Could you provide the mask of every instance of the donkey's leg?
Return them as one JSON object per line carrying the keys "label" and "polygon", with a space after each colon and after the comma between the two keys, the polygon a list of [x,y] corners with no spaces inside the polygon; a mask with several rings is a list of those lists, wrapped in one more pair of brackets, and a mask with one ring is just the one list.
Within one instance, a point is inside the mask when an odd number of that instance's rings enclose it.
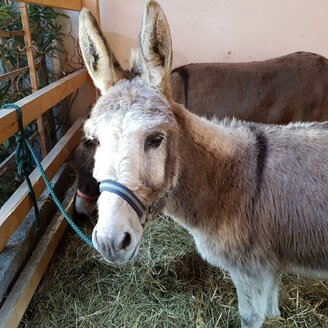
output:
{"label": "donkey's leg", "polygon": [[280,317],[280,313],[278,304],[279,302],[279,289],[280,277],[279,272],[277,272],[272,275],[272,279],[268,297],[267,311],[266,312],[267,317],[272,318]]}
{"label": "donkey's leg", "polygon": [[272,273],[265,270],[261,271],[258,267],[258,272],[254,274],[245,273],[239,270],[230,272],[232,280],[237,290],[238,300],[238,305],[242,328],[261,328],[265,320],[265,316],[267,311],[269,296],[272,285]]}

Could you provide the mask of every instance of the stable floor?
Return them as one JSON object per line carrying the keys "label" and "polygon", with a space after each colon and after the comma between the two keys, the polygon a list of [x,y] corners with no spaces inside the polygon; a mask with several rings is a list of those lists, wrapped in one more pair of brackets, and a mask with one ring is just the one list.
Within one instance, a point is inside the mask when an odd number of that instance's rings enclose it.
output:
{"label": "stable floor", "polygon": [[[72,231],[68,230],[19,327],[63,327],[67,328],[74,327],[113,327],[126,328],[139,327],[146,328],[183,327],[190,328],[239,327],[240,323],[238,314],[236,293],[228,275],[223,273],[220,269],[211,267],[202,260],[196,252],[192,239],[183,229],[167,218],[158,218],[146,228],[144,239],[139,255],[134,264],[118,267],[105,264],[95,252],[82,243]],[[292,275],[283,275],[280,296],[280,307],[283,319],[267,321],[265,327],[279,328],[284,327],[328,327],[328,282],[301,279]],[[87,231],[91,236],[92,222],[84,222]]]}

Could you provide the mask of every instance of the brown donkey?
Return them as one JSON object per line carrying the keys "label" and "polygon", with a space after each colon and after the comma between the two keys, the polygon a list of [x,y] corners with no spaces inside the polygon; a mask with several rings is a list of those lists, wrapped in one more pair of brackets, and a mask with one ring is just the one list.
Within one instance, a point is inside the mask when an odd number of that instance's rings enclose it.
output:
{"label": "brown donkey", "polygon": [[[279,124],[295,121],[323,121],[328,120],[328,60],[320,55],[303,52],[300,52],[264,61],[245,63],[209,63],[191,64],[176,68],[172,71],[170,79],[173,101],[182,104],[192,112],[210,119],[214,117],[221,119],[225,117],[234,117],[248,121]],[[89,215],[94,210],[99,193],[98,184],[92,175],[94,163],[93,157],[95,146],[92,142],[83,140],[76,150],[73,159],[73,165],[77,173],[78,183],[78,188],[75,207],[77,213]],[[108,59],[113,61],[112,66],[120,67],[117,60],[105,41],[101,40],[112,54]],[[132,73],[124,72],[123,75],[127,76]]]}
{"label": "brown donkey", "polygon": [[278,274],[280,270],[324,278],[328,276],[328,123],[296,123],[285,126],[256,124],[233,120],[211,121],[196,116],[172,100],[169,82],[172,58],[171,39],[168,25],[164,13],[155,1],[148,1],[145,6],[140,37],[140,56],[134,75],[126,76],[111,61],[103,40],[89,12],[85,10],[80,13],[80,42],[86,66],[95,83],[103,94],[96,104],[84,126],[86,137],[97,144],[93,174],[100,186],[101,193],[98,200],[98,221],[93,233],[94,245],[107,261],[118,263],[125,263],[133,259],[138,252],[143,230],[142,225],[160,211],[168,215],[188,229],[194,239],[200,255],[210,263],[229,272],[237,290],[242,327],[261,328],[266,316],[279,316],[278,301]]}

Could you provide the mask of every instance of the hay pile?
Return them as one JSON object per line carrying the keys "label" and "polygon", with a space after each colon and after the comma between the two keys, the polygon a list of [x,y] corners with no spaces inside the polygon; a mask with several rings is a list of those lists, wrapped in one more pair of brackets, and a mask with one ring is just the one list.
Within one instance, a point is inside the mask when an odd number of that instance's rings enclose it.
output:
{"label": "hay pile", "polygon": [[[239,327],[236,293],[228,276],[216,268],[210,267],[197,255],[191,238],[184,230],[168,219],[160,218],[146,228],[143,244],[138,257],[134,264],[121,267],[110,266],[101,261],[99,256],[82,243],[74,233],[68,232],[48,270],[25,315],[20,327],[58,327],[62,328],[77,327],[117,327],[122,328],[189,327]],[[284,275],[280,297],[280,306],[284,319],[267,321],[266,327],[328,327],[328,282],[314,281]],[[91,233],[91,224],[87,230]]]}

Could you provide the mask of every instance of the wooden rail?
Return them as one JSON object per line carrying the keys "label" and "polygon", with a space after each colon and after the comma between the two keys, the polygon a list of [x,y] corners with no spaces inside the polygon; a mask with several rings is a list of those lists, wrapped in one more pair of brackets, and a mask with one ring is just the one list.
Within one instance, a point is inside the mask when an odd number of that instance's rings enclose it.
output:
{"label": "wooden rail", "polygon": [[[4,249],[8,241],[19,226],[33,205],[28,192],[27,184],[24,182],[0,209],[0,253]],[[85,119],[81,118],[75,122],[65,135],[54,147],[44,159],[42,165],[50,181],[57,171],[80,141],[82,134],[81,127]],[[37,199],[46,187],[38,169],[37,168],[31,173],[30,177],[36,197]]]}
{"label": "wooden rail", "polygon": [[25,0],[26,3],[30,3],[35,4],[42,5],[50,7],[58,8],[62,9],[66,9],[70,10],[79,11],[82,9],[82,0]]}
{"label": "wooden rail", "polygon": [[26,73],[29,69],[28,65],[27,67],[20,68],[10,72],[5,73],[1,75],[0,76],[0,81],[2,81],[18,75]]}
{"label": "wooden rail", "polygon": [[[19,7],[21,15],[21,19],[24,32],[25,45],[26,49],[26,53],[29,69],[29,75],[31,83],[32,93],[36,92],[38,89],[38,84],[39,86],[38,80],[34,54],[32,46],[32,37],[30,29],[29,19],[28,15],[27,4],[25,3],[19,3]],[[36,117],[38,130],[40,138],[40,145],[41,153],[43,158],[47,155],[47,147],[42,116],[43,115]]]}
{"label": "wooden rail", "polygon": [[[24,127],[35,119],[42,114],[79,88],[87,81],[87,73],[85,69],[81,69],[51,84],[15,103],[21,107],[23,114],[23,121]],[[15,109],[8,108],[10,109],[2,109],[0,112],[0,143],[2,143],[13,135],[18,132],[19,126],[18,128],[17,115]]]}
{"label": "wooden rail", "polygon": [[[54,253],[67,225],[66,221],[61,214],[59,217],[55,217],[51,225],[48,229],[29,260],[12,289],[8,297],[0,310],[0,328],[10,328],[17,327],[45,271],[50,260]],[[74,206],[74,195],[72,195],[66,210],[71,216]]]}
{"label": "wooden rail", "polygon": [[57,8],[71,10],[76,11],[80,11],[83,7],[87,7],[94,15],[96,18],[98,22],[100,22],[99,7],[99,2],[95,0],[26,0],[23,2],[34,4],[42,5]]}
{"label": "wooden rail", "polygon": [[17,36],[21,36],[24,35],[24,31],[23,30],[9,31],[4,31],[0,30],[0,38],[8,38]]}
{"label": "wooden rail", "polygon": [[[27,66],[22,68],[21,68],[5,73],[1,75],[0,76],[0,81],[2,81],[18,75],[26,73],[28,70],[29,72],[29,67]],[[39,64],[39,62],[36,62],[35,65],[38,66]]]}
{"label": "wooden rail", "polygon": [[[24,30],[8,31],[4,31],[0,30],[0,38],[7,38],[19,36],[23,36],[24,34]],[[33,28],[30,29],[31,33],[32,33],[36,30]]]}

